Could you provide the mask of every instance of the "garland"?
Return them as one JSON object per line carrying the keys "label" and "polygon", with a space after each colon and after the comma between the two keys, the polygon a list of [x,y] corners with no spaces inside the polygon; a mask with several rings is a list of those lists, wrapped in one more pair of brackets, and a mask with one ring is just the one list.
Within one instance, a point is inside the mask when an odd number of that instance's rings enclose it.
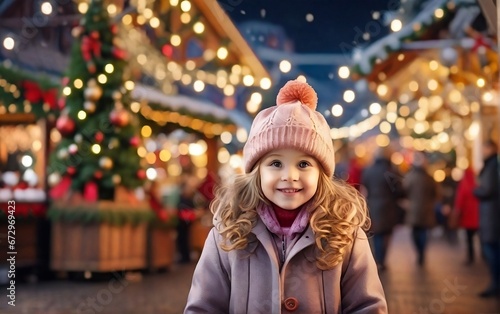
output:
{"label": "garland", "polygon": [[127,210],[123,209],[113,210],[95,210],[95,208],[81,207],[77,206],[70,210],[53,207],[48,210],[47,216],[51,221],[56,222],[81,223],[85,224],[98,223],[105,223],[116,226],[121,226],[128,224],[137,225],[143,223],[148,223],[155,220],[155,214],[150,210]]}
{"label": "garland", "polygon": [[176,215],[172,215],[168,217],[162,215],[158,215],[153,211],[148,208],[147,210],[134,210],[132,211],[127,209],[109,210],[95,210],[95,208],[90,208],[82,206],[78,206],[71,210],[55,207],[51,207],[47,212],[47,217],[54,222],[80,223],[84,224],[99,223],[106,223],[115,226],[122,226],[126,224],[139,225],[137,224],[148,223],[157,228],[173,228],[178,224],[178,219]]}
{"label": "garland", "polygon": [[[49,114],[57,114],[59,110],[57,103],[57,97],[59,85],[46,77],[33,75],[18,69],[14,69],[4,66],[0,66],[0,108],[3,107],[0,111],[18,113],[31,113],[35,115],[35,119],[45,118]],[[10,106],[15,105],[14,109]]]}

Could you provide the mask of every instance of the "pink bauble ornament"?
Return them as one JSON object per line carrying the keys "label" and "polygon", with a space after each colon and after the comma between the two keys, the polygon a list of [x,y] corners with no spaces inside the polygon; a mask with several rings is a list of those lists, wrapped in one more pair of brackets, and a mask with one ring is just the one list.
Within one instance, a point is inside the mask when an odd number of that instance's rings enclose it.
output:
{"label": "pink bauble ornament", "polygon": [[136,147],[138,147],[140,143],[140,138],[137,136],[133,136],[130,140],[129,142],[131,146]]}
{"label": "pink bauble ornament", "polygon": [[75,123],[72,119],[65,115],[63,115],[58,118],[56,122],[56,129],[63,135],[69,135],[73,133],[75,129]]}

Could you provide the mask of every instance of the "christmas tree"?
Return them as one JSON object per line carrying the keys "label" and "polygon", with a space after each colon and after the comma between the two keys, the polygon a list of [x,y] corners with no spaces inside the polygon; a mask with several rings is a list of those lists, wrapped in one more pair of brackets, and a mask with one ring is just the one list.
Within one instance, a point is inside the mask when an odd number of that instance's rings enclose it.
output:
{"label": "christmas tree", "polygon": [[115,187],[119,185],[132,189],[143,185],[146,175],[145,171],[141,167],[141,159],[137,152],[141,141],[139,135],[139,127],[130,108],[130,91],[133,87],[133,83],[124,77],[126,64],[124,51],[118,46],[117,25],[112,23],[102,0],[93,0],[78,26],[73,29],[75,40],[66,76],[63,80],[62,94],[59,103],[61,113],[56,122],[56,128],[62,137],[50,157],[48,182],[51,186],[69,184],[71,190],[81,192],[87,201],[113,199]]}

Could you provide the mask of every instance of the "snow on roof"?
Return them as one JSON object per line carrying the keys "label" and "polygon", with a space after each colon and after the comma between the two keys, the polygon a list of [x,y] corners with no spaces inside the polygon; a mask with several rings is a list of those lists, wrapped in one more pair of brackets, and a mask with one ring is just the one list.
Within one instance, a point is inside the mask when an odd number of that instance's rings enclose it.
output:
{"label": "snow on roof", "polygon": [[412,21],[403,26],[400,31],[390,34],[385,37],[378,40],[364,49],[355,49],[353,52],[353,71],[365,75],[370,73],[376,60],[386,60],[390,53],[401,49],[403,43],[409,39],[417,36],[417,34],[427,29],[435,23],[438,19],[435,15],[436,9],[442,9],[449,12],[450,7],[458,6],[477,5],[476,0],[457,0],[453,1],[447,0],[430,0],[415,17]]}
{"label": "snow on roof", "polygon": [[227,110],[211,102],[197,99],[181,95],[168,95],[154,88],[147,86],[137,84],[132,92],[132,97],[139,100],[146,100],[152,103],[155,103],[168,108],[173,111],[186,110],[190,112],[195,116],[197,115],[204,116],[211,116],[218,121],[230,120],[235,124],[248,130],[250,129],[251,123],[250,118],[246,118],[239,112]]}

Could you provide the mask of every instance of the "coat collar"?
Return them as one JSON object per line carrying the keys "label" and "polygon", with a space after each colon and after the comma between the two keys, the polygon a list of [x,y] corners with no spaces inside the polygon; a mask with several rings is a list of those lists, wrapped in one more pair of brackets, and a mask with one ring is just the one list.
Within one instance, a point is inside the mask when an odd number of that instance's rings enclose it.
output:
{"label": "coat collar", "polygon": [[[259,241],[264,248],[275,264],[279,267],[278,257],[275,250],[275,243],[272,235],[260,218],[257,222],[252,231],[256,238],[250,241],[246,249],[251,253],[257,248]],[[303,234],[299,238],[288,254],[286,262],[301,251],[307,247],[315,244],[313,231],[309,225]]]}

